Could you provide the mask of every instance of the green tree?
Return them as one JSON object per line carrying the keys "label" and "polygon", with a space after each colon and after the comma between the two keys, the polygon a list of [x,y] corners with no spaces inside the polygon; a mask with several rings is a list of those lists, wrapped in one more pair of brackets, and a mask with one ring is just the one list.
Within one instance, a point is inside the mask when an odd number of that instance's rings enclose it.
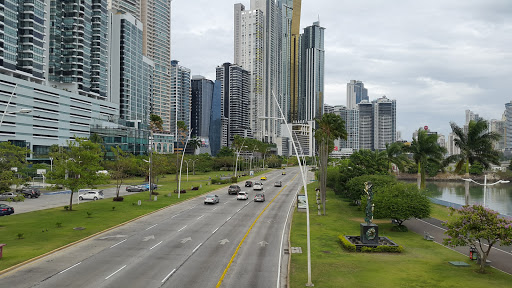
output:
{"label": "green tree", "polygon": [[107,171],[108,169],[111,179],[116,180],[116,198],[114,198],[114,201],[119,200],[120,187],[123,183],[124,179],[129,177],[128,171],[129,172],[134,164],[134,156],[130,153],[124,152],[119,146],[113,147],[112,145],[111,150],[112,154],[113,152],[114,157],[113,161],[106,162],[108,166]]}
{"label": "green tree", "polygon": [[364,175],[356,177],[351,179],[347,182],[345,195],[349,199],[357,203],[365,193],[364,191],[365,187],[364,182],[371,182],[373,186],[373,189],[375,193],[379,192],[383,187],[394,185],[397,181],[396,178],[390,175]]}
{"label": "green tree", "polygon": [[267,153],[270,146],[268,143],[263,142],[259,142],[257,147],[257,151],[262,155],[263,165],[262,163],[262,168],[265,169],[265,158]]}
{"label": "green tree", "polygon": [[[488,132],[488,125],[487,121],[481,119],[477,121],[472,120],[469,122],[467,132],[466,131],[451,121],[450,125],[455,136],[454,143],[457,148],[458,146],[460,153],[458,154],[452,155],[445,159],[444,164],[456,162],[455,172],[457,173],[461,171],[465,168],[465,178],[469,178],[470,170],[469,172],[470,165],[476,162],[480,163],[485,169],[490,169],[490,163],[492,163],[499,166],[499,152],[494,149],[494,142],[498,141],[501,137],[497,132]],[[469,181],[465,181],[466,206],[469,201]]]}
{"label": "green tree", "polygon": [[[431,208],[431,203],[427,196],[420,191],[415,184],[408,184],[400,182],[396,182],[390,185],[380,185],[374,194],[373,203],[375,205],[374,218],[381,219],[392,219],[396,220],[399,226],[402,226],[404,221],[411,218],[426,218],[430,216]],[[366,206],[366,198],[363,194],[361,203],[362,207]],[[398,231],[405,231],[407,230],[399,227]]]}
{"label": "green tree", "polygon": [[163,131],[163,122],[162,118],[158,115],[154,114],[150,114],[150,130],[154,132],[158,132]]}
{"label": "green tree", "polygon": [[98,134],[96,133],[92,133],[89,139],[89,140],[94,143],[102,144],[104,142],[102,137]]}
{"label": "green tree", "polygon": [[[181,143],[181,147],[182,149],[186,149],[185,145],[187,138],[188,129],[185,122],[183,121],[177,121],[176,126],[177,124],[177,133],[176,144]],[[179,176],[180,162],[179,164],[180,157],[176,157],[176,163],[177,171],[176,176],[176,180],[177,184],[179,180],[178,178]],[[175,150],[176,155],[178,156],[178,152],[180,147],[180,145],[176,145],[179,146]]]}
{"label": "green tree", "polygon": [[491,248],[499,242],[500,245],[507,246],[512,244],[512,222],[499,216],[497,212],[484,207],[480,205],[467,205],[457,210],[451,207],[451,215],[457,213],[459,217],[453,217],[448,222],[443,224],[448,228],[445,233],[449,237],[442,240],[444,244],[452,247],[463,246],[468,246],[476,248],[480,261],[480,272],[485,272],[486,261],[491,250]]}
{"label": "green tree", "polygon": [[26,157],[30,152],[30,150],[26,148],[22,148],[14,145],[10,142],[0,142],[0,191],[4,192],[9,191],[11,185],[19,185],[23,184],[26,180],[15,177],[15,172],[12,168],[16,167],[16,169],[21,170],[27,165]]}
{"label": "green tree", "polygon": [[395,142],[390,144],[386,142],[386,149],[385,151],[388,164],[388,168],[391,174],[392,172],[392,164],[394,164],[398,167],[399,171],[404,171],[404,164],[408,162],[409,161],[406,155],[405,154],[404,144],[401,142]]}
{"label": "green tree", "polygon": [[192,138],[191,138],[188,143],[189,146],[192,147],[194,156],[196,151],[196,150],[201,147],[201,139],[196,137]]}
{"label": "green tree", "polygon": [[318,144],[319,143],[320,169],[319,178],[321,202],[323,209],[323,215],[326,215],[325,207],[326,197],[327,169],[329,153],[334,149],[334,140],[341,139],[347,140],[347,134],[344,120],[338,115],[331,113],[322,114],[322,119],[316,119],[317,128],[315,131],[315,138]]}
{"label": "green tree", "polygon": [[100,163],[103,157],[102,149],[100,144],[91,142],[92,141],[82,138],[75,138],[75,140],[67,142],[68,147],[64,148],[61,152],[54,153],[51,155],[54,159],[54,165],[53,170],[48,174],[50,183],[61,184],[71,190],[69,210],[72,210],[72,204],[73,194],[80,189],[90,186],[90,187],[107,182],[107,177],[103,174],[96,172],[103,169]]}
{"label": "green tree", "polygon": [[437,142],[438,136],[437,134],[429,134],[427,131],[420,128],[417,132],[417,136],[412,142],[410,146],[408,146],[406,151],[412,153],[413,158],[418,168],[418,188],[425,188],[425,177],[426,173],[425,169],[428,162],[440,166],[442,165],[442,161],[446,150],[445,148],[440,146]]}
{"label": "green tree", "polygon": [[233,157],[234,155],[234,150],[228,147],[224,146],[222,147],[221,147],[217,154],[217,157],[221,158],[224,157]]}
{"label": "green tree", "polygon": [[371,175],[373,174],[384,175],[388,174],[388,164],[386,156],[386,152],[382,151],[372,151],[367,149],[363,149],[353,153],[349,158],[350,160],[350,165],[351,169],[356,169],[354,170],[359,171],[358,175]]}

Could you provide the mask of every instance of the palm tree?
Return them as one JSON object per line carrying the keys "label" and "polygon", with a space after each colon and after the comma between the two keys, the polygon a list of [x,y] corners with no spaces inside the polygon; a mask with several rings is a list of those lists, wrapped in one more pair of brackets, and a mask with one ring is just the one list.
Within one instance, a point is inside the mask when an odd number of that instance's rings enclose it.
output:
{"label": "palm tree", "polygon": [[386,142],[386,149],[385,151],[388,164],[388,168],[390,172],[391,173],[392,173],[392,169],[391,165],[394,164],[398,167],[399,171],[403,171],[404,169],[404,163],[408,163],[408,159],[407,157],[404,153],[404,144],[401,142],[395,142],[390,144]]}
{"label": "palm tree", "polygon": [[193,154],[195,155],[196,150],[201,147],[201,139],[196,137],[195,137],[191,139],[190,139],[188,143],[188,145],[190,145],[193,149]]}
{"label": "palm tree", "polygon": [[[444,163],[446,164],[455,162],[456,164],[455,172],[457,173],[461,171],[465,168],[465,177],[469,179],[469,170],[470,166],[477,162],[481,164],[485,169],[489,169],[490,163],[499,165],[499,152],[494,149],[493,144],[501,138],[501,136],[495,132],[488,132],[488,122],[482,119],[476,121],[472,120],[469,122],[467,132],[463,129],[451,121],[450,124],[452,130],[455,135],[454,143],[460,150],[459,154],[452,155],[447,158]],[[469,182],[465,180],[466,192],[466,205],[468,205],[469,195]]]}
{"label": "palm tree", "polygon": [[347,139],[347,134],[344,120],[338,115],[332,113],[322,114],[322,118],[316,120],[317,128],[315,131],[315,137],[318,143],[320,142],[319,148],[320,162],[320,171],[319,175],[320,187],[321,200],[323,208],[323,215],[326,215],[325,209],[326,191],[327,169],[329,152],[333,150],[334,146],[334,140],[341,138],[345,140]]}
{"label": "palm tree", "polygon": [[420,128],[417,132],[418,132],[417,138],[413,140],[411,144],[406,151],[412,153],[414,161],[417,165],[418,169],[418,188],[425,188],[425,169],[428,163],[436,164],[440,166],[446,150],[445,148],[440,146],[437,142],[438,136],[437,134],[428,134],[427,131]]}

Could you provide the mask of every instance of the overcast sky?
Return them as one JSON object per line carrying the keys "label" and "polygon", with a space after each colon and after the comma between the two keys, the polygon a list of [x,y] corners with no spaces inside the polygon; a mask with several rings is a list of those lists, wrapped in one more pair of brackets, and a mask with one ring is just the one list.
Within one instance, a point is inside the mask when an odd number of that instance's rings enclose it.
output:
{"label": "overcast sky", "polygon": [[[368,90],[370,101],[385,95],[397,101],[397,130],[402,132],[402,139],[411,140],[413,131],[425,126],[447,136],[451,131],[449,122],[453,121],[460,126],[464,125],[466,108],[486,119],[501,119],[506,104],[512,100],[512,0],[431,0],[425,1],[407,0],[302,0],[301,28],[308,26],[319,19],[325,29],[325,103],[332,105],[346,105],[346,83],[352,80],[362,80]],[[250,0],[239,1],[227,0],[172,0],[172,59],[180,60],[180,64],[191,69],[193,75],[202,75],[215,80],[215,67],[225,62],[233,62],[233,4],[242,2],[249,10]]]}

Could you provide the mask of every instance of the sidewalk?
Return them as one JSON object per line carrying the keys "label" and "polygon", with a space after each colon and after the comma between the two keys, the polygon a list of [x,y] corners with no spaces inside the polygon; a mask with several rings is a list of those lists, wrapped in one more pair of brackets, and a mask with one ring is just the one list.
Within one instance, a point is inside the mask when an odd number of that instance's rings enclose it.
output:
{"label": "sidewalk", "polygon": [[[446,228],[442,225],[442,221],[434,218],[428,218],[424,219],[411,219],[404,222],[404,225],[408,227],[409,230],[419,234],[423,238],[425,232],[427,232],[434,237],[434,242],[442,245],[443,238],[448,238],[445,234]],[[512,246],[497,246],[493,246],[493,247],[489,254],[488,260],[491,261],[491,266],[497,269],[512,275]],[[469,247],[466,246],[462,247],[446,247],[467,256],[467,264],[474,260],[469,260]]]}

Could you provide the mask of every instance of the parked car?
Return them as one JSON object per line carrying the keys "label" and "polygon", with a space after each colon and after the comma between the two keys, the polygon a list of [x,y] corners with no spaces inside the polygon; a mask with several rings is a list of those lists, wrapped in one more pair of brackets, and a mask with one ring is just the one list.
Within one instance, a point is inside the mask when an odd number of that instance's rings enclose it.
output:
{"label": "parked car", "polygon": [[245,187],[252,187],[253,186],[253,182],[251,181],[246,181],[245,183]]}
{"label": "parked car", "polygon": [[237,200],[246,200],[248,199],[248,195],[247,192],[241,191],[239,193],[238,191]]}
{"label": "parked car", "polygon": [[266,176],[263,176],[259,179],[263,181],[267,180],[267,177]]}
{"label": "parked car", "polygon": [[255,182],[253,188],[253,190],[263,190],[263,184],[260,182]]}
{"label": "parked car", "polygon": [[10,199],[13,200],[17,197],[18,197],[18,194],[17,194],[13,192],[5,192],[1,194],[0,195],[0,200],[7,201]]}
{"label": "parked car", "polygon": [[282,187],[282,182],[280,181],[278,181],[274,183],[274,187]]}
{"label": "parked car", "polygon": [[144,191],[146,190],[142,187],[138,185],[129,185],[131,186],[127,186],[126,189],[127,192],[139,192]]}
{"label": "parked car", "polygon": [[[145,189],[145,191],[148,191],[150,186],[149,187],[149,183],[144,183],[141,185],[139,185]],[[154,183],[152,183],[152,190],[156,190],[158,187],[158,185]]]}
{"label": "parked car", "polygon": [[41,194],[39,189],[37,188],[33,188],[27,187],[29,188],[25,188],[21,189],[20,193],[24,195],[25,198],[38,198]]}
{"label": "parked car", "polygon": [[14,213],[14,208],[5,204],[0,204],[0,216],[10,215]]}
{"label": "parked car", "polygon": [[264,202],[265,200],[265,195],[263,193],[260,193],[256,194],[254,198],[254,202]]}
{"label": "parked car", "polygon": [[103,199],[104,197],[102,190],[90,190],[84,193],[80,194],[79,195],[79,200],[94,200]]}
{"label": "parked car", "polygon": [[204,203],[205,204],[214,204],[219,203],[219,199],[218,195],[210,194],[212,195],[209,195],[205,196]]}
{"label": "parked car", "polygon": [[236,195],[237,193],[241,191],[241,190],[240,186],[236,185],[230,185],[228,189],[228,193],[229,195],[234,194]]}

